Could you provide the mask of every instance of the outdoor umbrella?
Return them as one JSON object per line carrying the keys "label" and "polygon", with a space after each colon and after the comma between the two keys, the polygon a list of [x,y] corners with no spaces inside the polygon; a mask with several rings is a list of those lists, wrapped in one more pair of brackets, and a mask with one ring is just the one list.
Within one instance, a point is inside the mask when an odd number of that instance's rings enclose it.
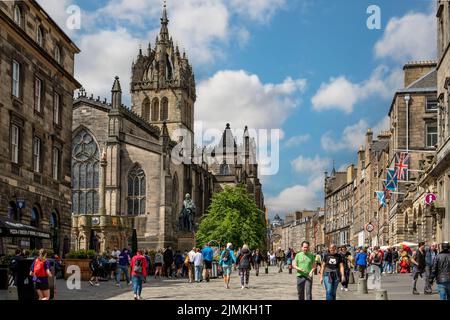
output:
{"label": "outdoor umbrella", "polygon": [[138,248],[138,242],[136,229],[133,229],[132,240],[132,245],[131,250],[132,248],[132,253],[134,256],[137,252]]}

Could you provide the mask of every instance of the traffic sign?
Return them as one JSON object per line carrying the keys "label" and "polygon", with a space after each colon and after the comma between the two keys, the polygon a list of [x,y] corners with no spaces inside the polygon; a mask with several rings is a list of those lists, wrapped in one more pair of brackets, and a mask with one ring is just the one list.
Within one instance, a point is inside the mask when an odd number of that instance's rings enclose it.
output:
{"label": "traffic sign", "polygon": [[437,200],[437,198],[436,194],[432,193],[428,193],[427,195],[426,193],[425,199],[425,203],[428,205],[430,205]]}
{"label": "traffic sign", "polygon": [[366,225],[366,231],[370,233],[374,230],[374,228],[373,224],[369,223]]}

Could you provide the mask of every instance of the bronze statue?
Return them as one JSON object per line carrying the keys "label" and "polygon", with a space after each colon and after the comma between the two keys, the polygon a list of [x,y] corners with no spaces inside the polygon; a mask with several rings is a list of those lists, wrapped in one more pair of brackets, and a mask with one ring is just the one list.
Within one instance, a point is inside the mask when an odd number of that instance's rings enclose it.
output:
{"label": "bronze statue", "polygon": [[194,219],[196,211],[196,207],[190,196],[190,194],[186,194],[185,199],[183,202],[183,206],[179,217],[179,230],[182,231],[193,231],[194,225]]}

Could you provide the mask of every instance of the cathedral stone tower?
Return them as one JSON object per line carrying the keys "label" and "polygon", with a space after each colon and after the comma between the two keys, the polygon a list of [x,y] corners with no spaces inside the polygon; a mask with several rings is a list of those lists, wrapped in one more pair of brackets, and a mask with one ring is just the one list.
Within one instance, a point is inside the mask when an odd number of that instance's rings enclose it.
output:
{"label": "cathedral stone tower", "polygon": [[194,105],[196,97],[194,74],[185,53],[181,54],[178,47],[174,45],[168,31],[168,21],[166,5],[164,5],[161,21],[160,33],[156,38],[155,48],[152,50],[150,42],[144,55],[141,48],[132,67],[131,87],[132,110],[154,125],[161,127],[165,121],[170,134],[173,140],[179,140],[172,136],[173,131],[179,128],[184,128],[193,134],[194,126]]}

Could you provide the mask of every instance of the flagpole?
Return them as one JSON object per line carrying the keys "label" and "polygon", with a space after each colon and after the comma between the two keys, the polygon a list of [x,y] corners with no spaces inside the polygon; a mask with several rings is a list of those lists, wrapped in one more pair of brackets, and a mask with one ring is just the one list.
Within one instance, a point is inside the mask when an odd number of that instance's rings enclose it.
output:
{"label": "flagpole", "polygon": [[436,151],[430,150],[415,150],[399,149],[393,149],[394,152],[400,152],[417,153],[436,153]]}

